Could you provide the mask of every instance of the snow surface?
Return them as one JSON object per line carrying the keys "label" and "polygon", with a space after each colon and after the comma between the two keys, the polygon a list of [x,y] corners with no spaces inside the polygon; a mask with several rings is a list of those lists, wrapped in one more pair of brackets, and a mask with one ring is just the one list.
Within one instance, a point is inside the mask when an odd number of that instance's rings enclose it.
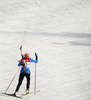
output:
{"label": "snow surface", "polygon": [[[28,95],[24,97],[23,96],[23,100],[91,100],[91,27],[91,1],[89,0],[6,0],[0,0],[0,66],[1,64],[0,71],[0,76],[1,74],[0,83],[0,87],[1,85],[0,91],[5,91],[18,69],[17,65],[18,61],[21,57],[19,48],[22,44],[23,46],[23,53],[28,52],[30,53],[31,58],[35,59],[35,52],[39,53],[38,54],[39,61],[37,64],[37,90],[40,89],[40,92],[35,95]],[[19,72],[18,72],[13,82],[7,92],[12,94],[15,90],[16,86],[18,82]],[[30,67],[32,73],[31,76],[31,91],[34,91],[34,72],[35,64],[31,62]],[[16,100],[17,98],[7,96],[3,95],[0,92],[0,100]],[[26,80],[25,78],[20,89],[19,94],[25,93],[26,85]]]}

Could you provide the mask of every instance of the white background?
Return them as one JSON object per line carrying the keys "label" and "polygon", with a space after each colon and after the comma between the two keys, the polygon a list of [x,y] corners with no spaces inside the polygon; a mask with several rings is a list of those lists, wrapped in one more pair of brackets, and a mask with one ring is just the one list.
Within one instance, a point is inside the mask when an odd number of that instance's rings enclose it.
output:
{"label": "white background", "polygon": [[[20,51],[19,49],[22,44],[23,46],[23,53],[27,52],[30,53],[30,57],[34,59],[35,59],[35,52],[39,53],[38,54],[39,61],[37,64],[37,90],[40,89],[40,92],[35,95],[28,95],[24,97],[23,96],[23,100],[74,100],[90,100],[91,98],[91,51],[90,53],[91,47],[91,27],[91,1],[89,0],[6,0],[0,0],[0,88],[1,86],[0,91],[5,91],[14,76],[18,69],[18,65],[17,67],[18,62],[21,58]],[[30,91],[34,91],[34,71],[35,65],[36,64],[32,63],[28,66],[30,66],[31,72],[31,86]],[[16,87],[18,82],[19,72],[18,72],[13,82],[7,92],[10,93],[14,93]],[[26,87],[26,80],[25,78],[18,94],[22,95],[21,94],[25,93]],[[16,100],[17,98],[12,97],[3,95],[0,93],[0,99],[3,100],[8,100],[6,99],[13,100],[11,99]]]}

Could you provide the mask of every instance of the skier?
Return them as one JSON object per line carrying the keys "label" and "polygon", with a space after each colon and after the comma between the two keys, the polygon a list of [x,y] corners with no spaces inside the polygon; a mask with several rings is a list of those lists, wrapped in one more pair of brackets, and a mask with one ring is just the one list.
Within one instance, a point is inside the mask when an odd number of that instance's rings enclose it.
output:
{"label": "skier", "polygon": [[34,59],[30,58],[30,55],[28,53],[24,53],[26,54],[22,55],[22,59],[18,61],[20,62],[19,63],[18,66],[22,66],[21,69],[19,77],[18,84],[15,91],[14,95],[16,95],[17,91],[18,92],[24,78],[25,76],[27,80],[26,89],[26,93],[29,93],[30,83],[30,75],[31,73],[29,67],[27,66],[29,62],[30,64],[32,62],[37,63],[38,62],[38,58],[37,53],[35,53],[36,59],[37,60],[32,60]]}

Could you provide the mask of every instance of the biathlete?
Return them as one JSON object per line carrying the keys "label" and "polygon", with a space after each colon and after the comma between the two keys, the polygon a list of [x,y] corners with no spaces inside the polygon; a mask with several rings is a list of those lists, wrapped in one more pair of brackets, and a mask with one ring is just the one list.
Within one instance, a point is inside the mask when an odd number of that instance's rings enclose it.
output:
{"label": "biathlete", "polygon": [[30,83],[30,75],[31,73],[29,67],[27,66],[29,62],[30,64],[32,62],[37,63],[38,62],[38,58],[37,53],[35,53],[36,59],[35,60],[29,57],[31,56],[27,53],[26,52],[23,56],[22,54],[22,58],[19,62],[18,66],[21,66],[20,74],[19,77],[18,84],[14,93],[15,96],[17,92],[18,92],[24,78],[25,76],[27,80],[26,89],[26,93],[29,93]]}

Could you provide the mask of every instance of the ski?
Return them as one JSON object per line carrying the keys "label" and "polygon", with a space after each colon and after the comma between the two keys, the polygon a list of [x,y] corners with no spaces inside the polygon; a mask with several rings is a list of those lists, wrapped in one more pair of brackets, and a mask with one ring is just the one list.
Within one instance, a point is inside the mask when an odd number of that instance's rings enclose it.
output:
{"label": "ski", "polygon": [[[22,99],[22,97],[23,97],[30,94],[34,94],[34,92],[30,92],[22,95],[20,96],[9,93],[5,93],[3,91],[2,94],[9,96],[10,96]],[[41,91],[39,90],[37,90],[36,93]]]}
{"label": "ski", "polygon": [[32,94],[32,92],[24,94],[23,93],[22,97],[28,95],[28,94]]}
{"label": "ski", "polygon": [[[34,92],[28,92],[30,93],[23,94],[22,97],[30,94],[34,94]],[[41,91],[39,90],[37,90],[36,93]]]}
{"label": "ski", "polygon": [[16,97],[17,98],[21,98],[22,100],[22,96],[18,96],[13,94],[7,93],[3,93],[2,91],[2,94],[4,94],[8,96]]}

